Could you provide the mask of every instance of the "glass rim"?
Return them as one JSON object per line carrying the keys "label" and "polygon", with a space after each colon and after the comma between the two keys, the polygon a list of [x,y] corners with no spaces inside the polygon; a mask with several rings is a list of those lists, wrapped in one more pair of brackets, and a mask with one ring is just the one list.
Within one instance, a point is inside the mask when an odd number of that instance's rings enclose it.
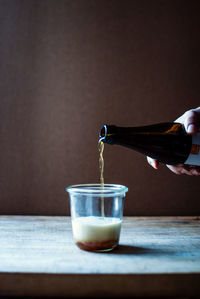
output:
{"label": "glass rim", "polygon": [[73,194],[99,196],[109,197],[114,196],[125,196],[125,194],[128,190],[128,188],[126,186],[118,184],[104,184],[103,188],[100,183],[93,183],[91,184],[81,184],[71,185],[66,188],[66,191],[71,194]]}

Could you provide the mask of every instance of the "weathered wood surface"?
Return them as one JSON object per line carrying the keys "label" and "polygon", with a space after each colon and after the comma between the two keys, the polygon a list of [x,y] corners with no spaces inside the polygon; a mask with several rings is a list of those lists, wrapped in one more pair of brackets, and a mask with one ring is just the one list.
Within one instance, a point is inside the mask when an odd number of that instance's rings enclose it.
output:
{"label": "weathered wood surface", "polygon": [[122,227],[119,247],[108,253],[93,253],[79,250],[73,242],[70,217],[16,216],[0,216],[0,295],[22,295],[31,296],[35,295],[72,296],[94,296],[97,292],[101,296],[122,296],[144,296],[148,295],[155,296],[165,295],[190,296],[200,295],[200,217],[125,217]]}

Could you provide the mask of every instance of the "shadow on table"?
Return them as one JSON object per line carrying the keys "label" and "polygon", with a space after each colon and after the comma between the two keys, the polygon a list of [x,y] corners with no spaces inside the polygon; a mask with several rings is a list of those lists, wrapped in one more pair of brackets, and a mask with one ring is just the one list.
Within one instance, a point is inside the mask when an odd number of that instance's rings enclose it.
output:
{"label": "shadow on table", "polygon": [[116,254],[131,255],[135,255],[148,254],[146,255],[153,254],[170,254],[168,255],[174,254],[174,251],[170,250],[168,250],[157,248],[137,247],[139,246],[126,245],[120,244],[122,245],[117,245],[119,246],[112,251],[108,253],[112,254]]}

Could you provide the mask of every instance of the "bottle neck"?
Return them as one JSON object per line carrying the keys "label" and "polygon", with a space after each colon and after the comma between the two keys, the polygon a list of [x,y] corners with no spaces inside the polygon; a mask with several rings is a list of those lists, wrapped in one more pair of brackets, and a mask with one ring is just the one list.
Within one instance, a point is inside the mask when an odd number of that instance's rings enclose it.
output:
{"label": "bottle neck", "polygon": [[110,144],[115,144],[116,142],[116,138],[120,137],[121,136],[125,137],[126,136],[136,136],[137,134],[144,135],[152,136],[165,134],[166,135],[184,135],[187,133],[186,132],[183,125],[179,123],[171,123],[167,122],[169,123],[163,123],[137,127],[120,127],[113,125],[103,125],[101,128],[99,137],[102,142]]}

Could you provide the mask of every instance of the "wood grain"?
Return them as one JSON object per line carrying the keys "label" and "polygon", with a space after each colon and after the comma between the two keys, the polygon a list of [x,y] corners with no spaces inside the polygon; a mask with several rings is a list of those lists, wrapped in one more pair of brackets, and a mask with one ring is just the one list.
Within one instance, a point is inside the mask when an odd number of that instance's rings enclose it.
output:
{"label": "wood grain", "polygon": [[154,296],[160,295],[171,296],[193,296],[200,295],[200,222],[199,217],[125,217],[122,227],[119,247],[108,253],[93,253],[80,250],[73,242],[70,217],[16,216],[0,216],[0,282],[0,295],[41,296],[63,296],[67,295],[74,296],[93,296],[97,294],[103,296],[145,296],[149,295]]}

